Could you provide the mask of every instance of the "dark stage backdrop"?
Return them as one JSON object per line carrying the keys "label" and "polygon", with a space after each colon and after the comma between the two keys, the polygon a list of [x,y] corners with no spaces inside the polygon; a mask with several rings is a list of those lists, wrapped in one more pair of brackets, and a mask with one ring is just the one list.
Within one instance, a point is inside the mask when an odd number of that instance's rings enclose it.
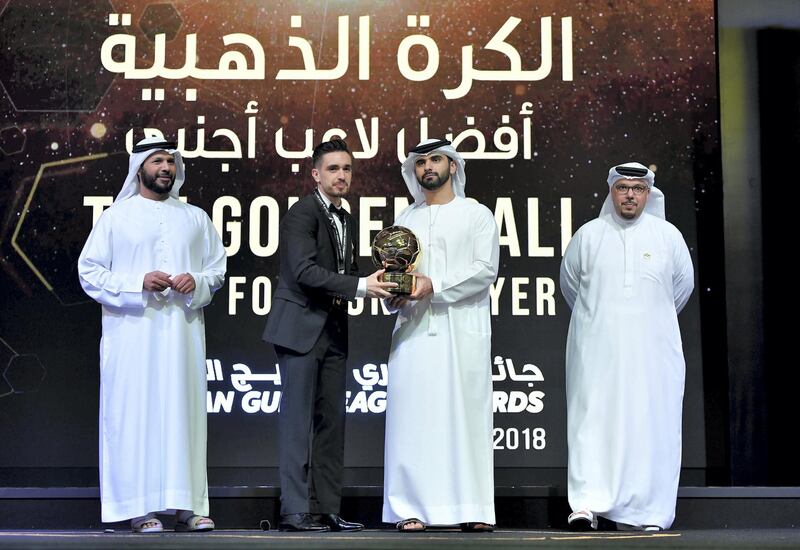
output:
{"label": "dark stage backdrop", "polygon": [[[596,217],[607,191],[605,180],[610,165],[635,160],[651,166],[667,198],[667,218],[681,230],[698,265],[697,200],[705,185],[717,185],[719,174],[701,167],[719,165],[714,4],[710,1],[468,1],[186,2],[32,0],[0,2],[0,149],[2,244],[0,347],[0,468],[91,468],[97,465],[98,350],[101,309],[80,291],[75,262],[93,222],[119,189],[127,171],[127,148],[144,134],[178,139],[187,164],[186,200],[206,210],[223,238],[229,257],[227,283],[206,310],[208,359],[209,467],[244,469],[277,467],[276,413],[281,387],[274,354],[260,339],[278,272],[278,223],[290,205],[313,188],[308,157],[313,143],[343,135],[355,152],[355,173],[348,205],[360,223],[360,262],[369,268],[369,242],[409,200],[398,168],[408,149],[426,136],[452,138],[467,160],[467,194],[494,211],[501,235],[501,269],[492,300],[494,394],[496,467],[526,477],[566,466],[564,349],[570,312],[557,287],[562,252],[577,227]],[[351,355],[349,361],[347,467],[381,468],[388,349],[393,319],[374,300],[351,304]],[[700,317],[698,289],[680,318],[687,365],[683,466],[702,470],[706,465]],[[632,338],[649,327],[627,327]]]}

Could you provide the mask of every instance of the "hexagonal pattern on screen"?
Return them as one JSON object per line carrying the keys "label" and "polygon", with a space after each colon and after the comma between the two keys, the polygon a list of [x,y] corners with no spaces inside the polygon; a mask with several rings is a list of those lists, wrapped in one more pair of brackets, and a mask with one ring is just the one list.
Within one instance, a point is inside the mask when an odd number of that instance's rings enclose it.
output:
{"label": "hexagonal pattern on screen", "polygon": [[109,0],[82,0],[78,2],[66,2],[54,0],[29,0],[25,2],[9,2],[0,15],[0,82],[18,111],[92,111],[110,86],[115,76],[103,68],[99,53],[105,39],[119,29],[108,25],[108,16],[113,10]]}
{"label": "hexagonal pattern on screen", "polygon": [[139,27],[145,35],[151,41],[153,42],[156,34],[164,34],[167,41],[172,40],[177,34],[183,22],[176,8],[170,3],[156,3],[146,7],[139,21]]}
{"label": "hexagonal pattern on screen", "polygon": [[31,200],[27,213],[20,226],[16,242],[42,278],[47,281],[62,304],[75,304],[89,300],[80,286],[77,271],[77,261],[86,239],[92,227],[92,208],[84,205],[84,196],[102,196],[113,197],[119,190],[127,174],[127,154],[114,154],[106,157],[82,160],[66,164],[45,167]]}
{"label": "hexagonal pattern on screen", "polygon": [[29,393],[38,390],[46,376],[46,370],[36,355],[28,354],[14,356],[3,374],[3,379],[8,383],[15,393]]}
{"label": "hexagonal pattern on screen", "polygon": [[22,152],[24,149],[26,141],[26,135],[16,126],[12,126],[0,130],[0,151],[6,155],[13,155]]}

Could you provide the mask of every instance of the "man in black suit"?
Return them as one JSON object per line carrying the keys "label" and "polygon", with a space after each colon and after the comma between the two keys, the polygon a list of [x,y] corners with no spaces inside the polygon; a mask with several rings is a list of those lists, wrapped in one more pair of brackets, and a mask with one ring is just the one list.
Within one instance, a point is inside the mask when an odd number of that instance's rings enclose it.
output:
{"label": "man in black suit", "polygon": [[346,362],[348,345],[347,302],[357,297],[391,297],[386,289],[397,285],[379,281],[383,269],[361,279],[357,274],[357,229],[355,219],[341,207],[341,198],[348,193],[352,174],[352,156],[343,140],[333,140],[318,145],[314,150],[312,176],[317,184],[315,191],[292,206],[281,222],[280,237],[280,275],[263,338],[274,345],[282,378],[282,393],[279,418],[279,444],[281,496],[281,520],[278,528],[285,531],[352,531],[364,529],[362,524],[344,521],[339,515],[343,467],[345,415]]}

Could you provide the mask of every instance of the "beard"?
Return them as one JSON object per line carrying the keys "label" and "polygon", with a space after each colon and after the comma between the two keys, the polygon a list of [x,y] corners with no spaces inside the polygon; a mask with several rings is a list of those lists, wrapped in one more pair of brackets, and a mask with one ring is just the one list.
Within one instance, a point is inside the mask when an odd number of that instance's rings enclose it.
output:
{"label": "beard", "polygon": [[433,178],[426,180],[426,176],[429,174],[424,175],[420,180],[418,177],[418,183],[425,189],[430,191],[434,191],[442,187],[446,183],[450,182],[450,175],[449,171],[444,174],[445,175],[433,172]]}
{"label": "beard", "polygon": [[[635,210],[638,204],[633,202],[624,202],[620,208],[619,214],[622,218],[627,219],[635,219],[639,213]],[[627,211],[621,208],[625,206],[634,206],[634,211]]]}
{"label": "beard", "polygon": [[152,176],[141,170],[140,175],[142,184],[149,190],[161,195],[169,193],[173,187],[175,181],[175,177],[171,177],[168,186],[157,182],[157,180],[160,175]]}

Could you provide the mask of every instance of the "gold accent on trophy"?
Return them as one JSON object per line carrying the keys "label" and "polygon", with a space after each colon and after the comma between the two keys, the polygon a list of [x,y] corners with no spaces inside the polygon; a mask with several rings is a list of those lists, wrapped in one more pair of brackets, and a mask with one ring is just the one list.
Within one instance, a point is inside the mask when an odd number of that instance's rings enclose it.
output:
{"label": "gold accent on trophy", "polygon": [[372,258],[375,266],[386,270],[382,277],[383,281],[397,283],[398,287],[389,289],[391,293],[402,296],[409,295],[414,292],[416,285],[416,277],[409,272],[414,271],[419,260],[421,251],[418,239],[410,229],[402,226],[391,226],[383,229],[375,237],[372,244]]}

